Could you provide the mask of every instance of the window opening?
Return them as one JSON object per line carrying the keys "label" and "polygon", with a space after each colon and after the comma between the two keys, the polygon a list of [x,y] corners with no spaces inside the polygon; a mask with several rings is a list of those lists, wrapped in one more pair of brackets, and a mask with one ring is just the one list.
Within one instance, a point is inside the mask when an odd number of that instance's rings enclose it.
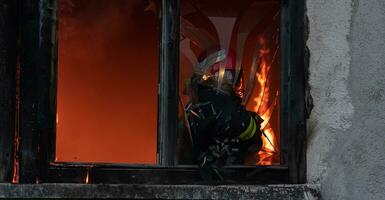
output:
{"label": "window opening", "polygon": [[255,0],[223,1],[215,0],[181,0],[180,30],[180,71],[179,94],[180,98],[179,115],[179,128],[177,144],[177,163],[182,165],[187,164],[198,164],[203,168],[208,168],[209,173],[220,174],[213,168],[229,165],[280,165],[280,159],[280,2],[276,0],[265,1]]}
{"label": "window opening", "polygon": [[96,1],[82,0],[58,0],[59,10],[58,77],[56,152],[56,161],[63,162],[89,162],[147,164],[155,164],[157,151],[157,110],[159,50],[159,18],[153,11],[159,5],[142,0],[100,0]]}

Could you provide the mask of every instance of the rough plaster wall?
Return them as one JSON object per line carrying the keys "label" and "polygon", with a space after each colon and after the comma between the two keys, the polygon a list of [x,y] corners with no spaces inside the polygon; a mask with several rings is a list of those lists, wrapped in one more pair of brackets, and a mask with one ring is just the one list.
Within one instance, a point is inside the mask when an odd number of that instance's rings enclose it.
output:
{"label": "rough plaster wall", "polygon": [[310,35],[307,44],[310,50],[310,79],[311,93],[314,99],[314,109],[308,122],[307,178],[310,183],[321,183],[322,194],[324,199],[381,199],[385,199],[385,0],[307,0],[307,14],[309,18]]}

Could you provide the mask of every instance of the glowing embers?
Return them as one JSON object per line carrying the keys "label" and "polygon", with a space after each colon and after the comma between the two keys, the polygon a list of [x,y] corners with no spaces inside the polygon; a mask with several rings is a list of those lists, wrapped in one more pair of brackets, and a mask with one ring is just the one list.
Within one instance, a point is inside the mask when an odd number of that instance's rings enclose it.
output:
{"label": "glowing embers", "polygon": [[90,182],[90,170],[91,169],[87,168],[85,180],[85,182],[84,180],[85,184],[89,184]]}
{"label": "glowing embers", "polygon": [[[279,111],[280,97],[279,28],[280,24],[279,9],[279,1],[255,1],[241,0],[236,2],[232,1],[207,1],[199,0],[193,1],[183,0],[181,7],[181,40],[180,53],[181,57],[180,70],[180,86],[181,112],[180,117],[184,122],[186,128],[181,130],[182,135],[189,135],[191,148],[200,151],[201,156],[189,158],[201,165],[208,162],[235,165],[240,161],[248,165],[271,165],[280,164],[280,115]],[[183,140],[179,139],[179,163],[186,164],[186,160],[183,151],[188,151],[183,146]],[[231,153],[222,153],[227,151]]]}

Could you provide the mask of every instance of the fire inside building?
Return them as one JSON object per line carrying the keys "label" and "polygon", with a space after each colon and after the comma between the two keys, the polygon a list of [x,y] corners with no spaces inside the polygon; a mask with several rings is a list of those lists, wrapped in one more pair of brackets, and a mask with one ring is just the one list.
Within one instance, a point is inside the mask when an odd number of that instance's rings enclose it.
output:
{"label": "fire inside building", "polygon": [[[203,168],[212,168],[228,165],[280,165],[279,135],[280,69],[280,10],[279,1],[253,1],[245,0],[235,4],[231,1],[223,2],[219,7],[217,1],[181,1],[180,19],[179,116],[175,161],[178,165],[199,165]],[[159,1],[149,1],[101,0],[97,3],[81,0],[60,0],[58,6],[59,10],[58,53],[58,98],[56,145],[56,161],[65,162],[106,162],[141,164],[156,164],[158,71],[159,55]],[[206,169],[211,173],[216,173],[211,169]],[[218,178],[222,176],[216,171]]]}
{"label": "fire inside building", "polygon": [[385,184],[383,127],[384,109],[383,67],[385,3],[381,0],[236,0],[0,0],[0,198],[117,198],[180,199],[354,199],[385,199],[383,188]]}
{"label": "fire inside building", "polygon": [[[9,153],[3,152],[9,159],[3,179],[16,185],[33,184],[32,186],[65,183],[73,183],[89,185],[108,184],[121,184],[120,187],[128,187],[132,184],[157,185],[267,184],[304,183],[303,156],[304,129],[296,130],[292,128],[305,124],[304,100],[304,77],[301,68],[289,63],[294,62],[303,67],[302,54],[289,54],[289,50],[303,46],[303,26],[294,24],[291,9],[303,8],[303,4],[289,4],[276,0],[208,1],[194,0],[159,1],[155,0],[40,0],[34,1],[8,3],[8,14],[11,26],[7,34],[10,55],[14,55],[13,69],[11,57],[8,65],[11,73],[7,76],[11,82],[9,88],[14,88],[14,109],[8,112],[14,116],[14,132],[9,134]],[[288,104],[289,96],[294,103]],[[294,26],[283,26],[284,22]]]}

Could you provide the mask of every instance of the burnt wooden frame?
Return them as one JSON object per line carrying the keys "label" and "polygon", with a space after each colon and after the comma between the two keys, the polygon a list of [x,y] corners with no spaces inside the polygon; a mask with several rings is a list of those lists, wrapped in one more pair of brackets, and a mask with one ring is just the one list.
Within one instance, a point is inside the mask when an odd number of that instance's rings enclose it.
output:
{"label": "burnt wooden frame", "polygon": [[16,119],[16,83],[17,49],[17,1],[0,1],[0,76],[0,182],[8,182],[12,181],[14,160],[14,150]]}
{"label": "burnt wooden frame", "polygon": [[[87,176],[90,183],[126,183],[167,184],[217,184],[219,183],[208,183],[200,179],[198,167],[192,166],[174,166],[173,160],[174,150],[166,147],[175,146],[175,137],[177,129],[178,95],[179,37],[179,0],[162,0],[160,23],[162,28],[160,36],[160,58],[158,111],[158,166],[81,163],[55,163],[55,135],[57,60],[57,37],[56,0],[20,0],[18,7],[19,12],[20,70],[20,125],[18,132],[20,137],[19,146],[19,177],[20,183],[55,182],[84,183]],[[304,54],[305,50],[304,25],[304,19],[305,5],[304,0],[281,0],[281,114],[281,166],[230,167],[226,168],[228,181],[219,184],[247,184],[305,183],[305,152],[303,148],[305,144],[305,93]]]}

